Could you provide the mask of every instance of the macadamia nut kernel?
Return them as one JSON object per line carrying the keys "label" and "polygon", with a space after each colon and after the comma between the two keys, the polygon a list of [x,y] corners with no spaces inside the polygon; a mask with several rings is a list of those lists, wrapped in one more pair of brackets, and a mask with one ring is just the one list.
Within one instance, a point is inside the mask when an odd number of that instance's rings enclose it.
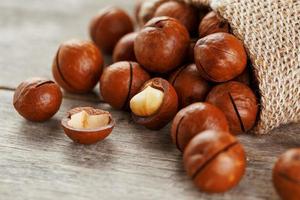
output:
{"label": "macadamia nut kernel", "polygon": [[162,91],[154,88],[150,86],[148,86],[148,87],[133,97],[130,102],[130,107],[133,113],[138,116],[149,116],[157,112],[161,105],[163,101],[164,95]]}
{"label": "macadamia nut kernel", "polygon": [[74,128],[87,128],[85,129],[92,128],[99,128],[105,126],[109,123],[109,116],[108,114],[94,115],[90,115],[85,111],[84,110],[82,111],[77,113],[71,116],[71,118],[68,122],[68,125]]}

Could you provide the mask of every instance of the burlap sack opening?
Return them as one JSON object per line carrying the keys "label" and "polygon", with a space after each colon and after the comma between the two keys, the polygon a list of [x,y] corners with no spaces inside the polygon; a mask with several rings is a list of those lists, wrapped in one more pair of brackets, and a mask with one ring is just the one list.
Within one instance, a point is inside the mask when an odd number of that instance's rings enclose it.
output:
{"label": "burlap sack opening", "polygon": [[[221,17],[228,21],[232,29],[234,35],[243,41],[252,63],[255,76],[258,82],[258,88],[260,96],[260,112],[257,124],[253,131],[257,134],[266,134],[271,130],[281,125],[300,121],[300,24],[300,0],[180,0],[198,6],[209,6],[220,14]],[[151,3],[149,3],[148,8],[144,10],[144,13],[151,12]],[[152,0],[152,2],[165,1],[167,0]]]}

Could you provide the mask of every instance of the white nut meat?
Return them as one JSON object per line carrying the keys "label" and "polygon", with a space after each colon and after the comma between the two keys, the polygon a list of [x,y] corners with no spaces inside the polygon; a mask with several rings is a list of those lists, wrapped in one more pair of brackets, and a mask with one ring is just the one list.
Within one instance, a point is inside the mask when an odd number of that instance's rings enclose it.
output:
{"label": "white nut meat", "polygon": [[145,117],[150,116],[154,114],[158,111],[160,107],[163,102],[164,94],[161,90],[148,86],[142,91],[134,96],[130,101],[130,106],[131,110],[134,114],[138,116]]}
{"label": "white nut meat", "polygon": [[109,124],[110,119],[108,114],[94,115],[89,115],[86,111],[82,111],[72,115],[70,120],[68,121],[68,125],[74,128],[83,129],[93,129],[103,127]]}

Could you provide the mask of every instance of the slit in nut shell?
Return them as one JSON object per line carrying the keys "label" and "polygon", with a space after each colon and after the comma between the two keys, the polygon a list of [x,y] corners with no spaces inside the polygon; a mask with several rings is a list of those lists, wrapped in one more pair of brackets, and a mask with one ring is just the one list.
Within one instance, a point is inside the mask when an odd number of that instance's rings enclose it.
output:
{"label": "slit in nut shell", "polygon": [[36,77],[34,78],[30,78],[24,81],[16,88],[13,99],[13,105],[17,112],[23,117],[28,120],[35,122],[43,122],[51,118],[59,109],[61,105],[62,101],[62,93],[58,85],[52,81],[48,79]]}
{"label": "slit in nut shell", "polygon": [[225,115],[220,109],[215,106],[211,104],[207,103],[197,102],[199,103],[194,103],[182,109],[178,112],[174,118],[171,129],[171,134],[172,140],[179,150],[183,152],[190,141],[194,137],[201,132],[208,130],[224,131],[227,132],[229,131],[229,126]]}
{"label": "slit in nut shell", "polygon": [[245,173],[246,163],[246,155],[243,147],[232,134],[226,131],[206,130],[207,131],[201,132],[191,139],[184,152],[183,158],[184,166],[188,175],[192,178],[194,183],[201,191],[209,193],[222,193],[228,191],[239,183]]}
{"label": "slit in nut shell", "polygon": [[82,144],[92,144],[102,140],[106,138],[110,134],[114,127],[115,123],[110,113],[106,111],[89,107],[78,107],[70,110],[65,118],[63,118],[62,123],[63,128],[67,136],[75,142]]}

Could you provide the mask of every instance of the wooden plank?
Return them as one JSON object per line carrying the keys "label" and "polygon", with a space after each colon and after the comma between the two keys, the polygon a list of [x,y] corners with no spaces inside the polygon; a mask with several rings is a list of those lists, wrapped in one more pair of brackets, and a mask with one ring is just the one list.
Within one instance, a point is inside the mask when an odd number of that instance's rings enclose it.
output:
{"label": "wooden plank", "polygon": [[[171,142],[169,135],[169,126],[160,131],[150,131],[134,124],[129,115],[112,109],[106,104],[87,103],[83,101],[65,99],[59,113],[50,121],[43,123],[34,123],[24,120],[16,113],[11,105],[13,92],[7,91],[0,91],[1,106],[0,125],[0,199],[45,199],[63,198],[68,199],[212,199],[277,199],[271,180],[271,171],[277,155],[290,148],[300,146],[300,125],[291,125],[274,130],[272,135],[259,137],[247,135],[238,136],[246,149],[248,162],[247,171],[245,176],[238,187],[222,195],[209,195],[199,192],[193,185],[190,179],[186,176],[182,166],[181,155]],[[80,105],[87,105],[96,106],[111,111],[116,120],[117,124],[110,137],[104,141],[94,145],[86,146],[75,144],[65,136],[60,125],[60,120],[66,111],[72,107]]]}

